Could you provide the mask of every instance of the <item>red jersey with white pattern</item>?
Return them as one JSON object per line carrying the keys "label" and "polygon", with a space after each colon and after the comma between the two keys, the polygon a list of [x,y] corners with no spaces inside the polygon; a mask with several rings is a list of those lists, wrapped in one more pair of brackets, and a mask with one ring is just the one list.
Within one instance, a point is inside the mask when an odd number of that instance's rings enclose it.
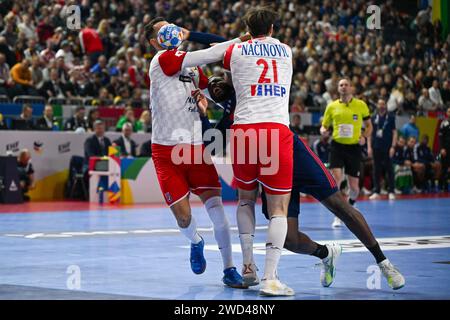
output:
{"label": "red jersey with white pattern", "polygon": [[265,37],[250,40],[246,42],[234,44],[229,47],[224,56],[224,67],[231,71],[233,84],[235,89],[237,102],[234,114],[234,124],[246,124],[266,122],[274,122],[289,126],[289,95],[293,71],[292,60],[292,52],[289,46],[272,37]]}
{"label": "red jersey with white pattern", "polygon": [[190,93],[197,88],[203,89],[207,87],[208,80],[199,67],[189,68],[182,68],[183,62],[186,52],[174,50],[161,50],[154,57],[151,62],[149,70],[149,75],[151,83],[150,88],[150,105],[152,113],[152,143],[164,145],[174,145],[182,143],[194,144],[195,145],[202,144],[202,137],[201,124],[195,101]]}

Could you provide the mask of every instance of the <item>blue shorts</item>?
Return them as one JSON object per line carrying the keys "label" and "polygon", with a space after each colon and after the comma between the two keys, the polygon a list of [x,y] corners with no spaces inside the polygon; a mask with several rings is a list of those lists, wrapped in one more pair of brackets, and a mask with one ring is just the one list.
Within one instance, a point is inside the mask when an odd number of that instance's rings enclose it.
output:
{"label": "blue shorts", "polygon": [[[316,154],[312,151],[308,145],[295,135],[294,136],[294,150],[293,154],[294,160],[293,185],[288,210],[288,217],[297,218],[300,212],[300,193],[304,193],[310,195],[319,201],[322,201],[338,191],[337,185],[333,177]],[[261,194],[262,200],[262,210],[267,219],[268,218],[266,198],[264,192]]]}

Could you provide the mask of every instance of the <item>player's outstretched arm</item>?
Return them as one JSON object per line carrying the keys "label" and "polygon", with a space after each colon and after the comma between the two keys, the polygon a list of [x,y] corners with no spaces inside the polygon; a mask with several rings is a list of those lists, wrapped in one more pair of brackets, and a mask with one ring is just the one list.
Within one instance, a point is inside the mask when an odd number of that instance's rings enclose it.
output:
{"label": "player's outstretched arm", "polygon": [[184,58],[182,68],[194,67],[211,63],[218,62],[222,60],[225,52],[230,45],[244,41],[250,38],[246,35],[239,38],[217,44],[212,47],[205,49],[192,52],[187,52]]}
{"label": "player's outstretched arm", "polygon": [[[206,45],[210,45],[214,43],[221,43],[227,41],[227,39],[223,37],[213,34],[200,32],[190,31],[189,32],[186,40],[197,43]],[[185,30],[187,29],[183,29],[183,31]]]}

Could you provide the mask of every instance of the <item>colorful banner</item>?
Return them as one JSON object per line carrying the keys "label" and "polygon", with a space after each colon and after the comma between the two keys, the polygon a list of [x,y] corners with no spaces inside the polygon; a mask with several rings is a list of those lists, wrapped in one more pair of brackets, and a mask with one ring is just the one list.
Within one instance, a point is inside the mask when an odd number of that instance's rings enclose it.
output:
{"label": "colorful banner", "polygon": [[420,137],[419,135],[419,139],[418,143],[425,133],[429,137],[429,141],[428,146],[434,151],[436,151],[438,147],[438,133],[440,120],[436,118],[418,117],[416,119],[416,124],[419,129]]}
{"label": "colorful banner", "polygon": [[430,0],[430,3],[429,3],[432,7],[432,21],[433,23],[438,20],[441,22],[442,29],[442,33],[441,34],[442,40],[445,40],[449,32],[449,18],[450,14],[449,9],[450,9],[449,4],[449,0]]}
{"label": "colorful banner", "polygon": [[[65,187],[68,177],[70,160],[73,155],[84,156],[84,142],[91,134],[86,133],[62,132],[28,131],[0,131],[0,155],[12,155],[17,156],[20,150],[25,148],[31,151],[32,162],[35,172],[35,176],[36,188],[29,193],[32,201],[42,201],[59,200],[63,199]],[[138,151],[142,143],[149,140],[152,135],[140,133],[132,136],[138,145]],[[120,137],[120,133],[113,132],[109,132],[105,135],[112,141]]]}

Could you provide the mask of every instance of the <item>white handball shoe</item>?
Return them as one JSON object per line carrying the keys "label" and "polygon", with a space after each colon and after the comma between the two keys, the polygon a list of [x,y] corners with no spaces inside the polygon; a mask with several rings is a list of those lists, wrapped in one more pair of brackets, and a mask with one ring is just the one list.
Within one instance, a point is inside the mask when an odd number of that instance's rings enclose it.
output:
{"label": "white handball shoe", "polygon": [[320,277],[321,283],[323,287],[329,287],[333,282],[335,278],[336,272],[336,266],[338,259],[342,252],[342,246],[336,243],[335,243],[325,245],[328,249],[328,256],[322,260],[322,264]]}
{"label": "white handball shoe", "polygon": [[333,222],[332,224],[332,228],[338,228],[342,227],[342,222],[339,218],[335,217]]}
{"label": "white handball shoe", "polygon": [[381,262],[378,265],[383,275],[387,280],[388,284],[393,290],[397,290],[402,288],[405,284],[405,279],[398,269],[387,259],[386,259]]}
{"label": "white handball shoe", "polygon": [[261,284],[261,288],[259,292],[261,296],[291,296],[295,295],[295,294],[294,290],[289,287],[285,284],[281,282],[277,279],[268,280],[266,279],[262,279]]}
{"label": "white handball shoe", "polygon": [[242,277],[246,286],[254,286],[259,285],[260,281],[258,277],[257,272],[258,269],[254,263],[250,264],[244,264],[242,270]]}
{"label": "white handball shoe", "polygon": [[391,200],[395,200],[396,198],[395,194],[393,193],[389,193],[388,197],[390,201]]}
{"label": "white handball shoe", "polygon": [[380,198],[380,195],[377,193],[373,193],[369,198],[369,200],[376,200]]}

